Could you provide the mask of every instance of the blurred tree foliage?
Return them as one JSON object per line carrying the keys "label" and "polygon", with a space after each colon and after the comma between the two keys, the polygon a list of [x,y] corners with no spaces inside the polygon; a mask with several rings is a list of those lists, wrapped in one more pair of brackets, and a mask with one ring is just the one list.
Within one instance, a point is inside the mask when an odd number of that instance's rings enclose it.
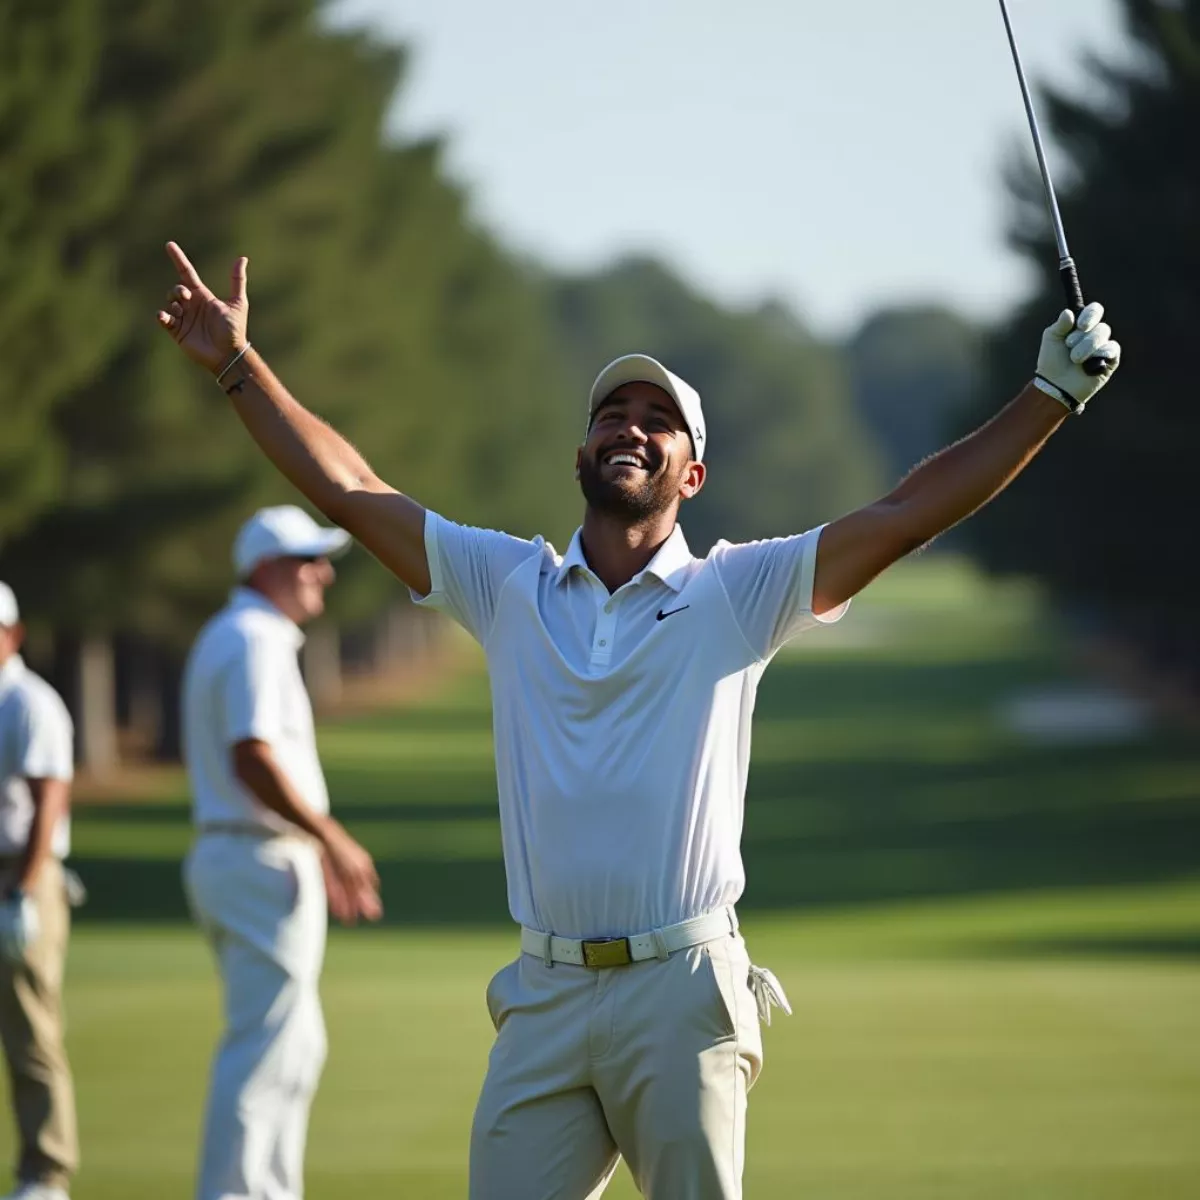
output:
{"label": "blurred tree foliage", "polygon": [[898,481],[916,464],[945,444],[950,430],[958,423],[981,387],[984,332],[955,313],[940,307],[918,307],[884,309],[867,318],[845,346],[856,403],[865,425],[878,442],[890,481]]}
{"label": "blurred tree foliage", "polygon": [[586,422],[585,395],[599,368],[618,354],[640,351],[654,355],[695,386],[703,396],[708,430],[708,478],[701,494],[685,508],[682,520],[697,553],[719,538],[734,540],[796,533],[873,498],[882,480],[874,444],[858,420],[842,358],[836,349],[814,338],[791,313],[773,303],[742,312],[723,308],[693,291],[659,262],[633,257],[595,275],[547,281],[549,308],[575,371],[573,418],[580,438]]}
{"label": "blurred tree foliage", "polygon": [[[1194,613],[1200,578],[1193,525],[1198,509],[1192,470],[1200,435],[1200,406],[1189,351],[1200,321],[1200,197],[1200,0],[1122,0],[1132,51],[1125,65],[1093,60],[1090,70],[1108,86],[1109,102],[1100,111],[1056,90],[1045,94],[1045,114],[1072,169],[1059,199],[1087,294],[1103,300],[1125,354],[1121,371],[1080,420],[1070,420],[1008,495],[967,524],[967,533],[985,562],[995,570],[1029,572],[1045,580],[1072,611],[1141,645],[1159,665],[1200,687],[1200,627]],[[1015,205],[1011,239],[1040,273],[1037,293],[990,342],[992,388],[978,415],[984,416],[1028,378],[1042,329],[1062,306],[1053,243],[1040,191],[1027,159],[1009,169]]]}
{"label": "blurred tree foliage", "polygon": [[0,6],[0,364],[0,413],[0,542],[25,530],[41,508],[53,503],[64,483],[66,460],[54,428],[54,415],[64,396],[81,387],[111,356],[120,321],[108,284],[115,251],[96,237],[124,202],[129,182],[131,139],[127,123],[112,113],[98,119],[89,116],[89,92],[99,61],[99,16],[90,0],[46,4],[41,0],[11,0]]}
{"label": "blurred tree foliage", "polygon": [[[563,374],[527,273],[469,220],[462,195],[444,178],[436,143],[397,144],[382,137],[384,116],[403,74],[404,53],[355,31],[331,31],[314,0],[203,0],[183,6],[159,0],[46,1],[4,7],[0,43],[16,68],[0,81],[0,216],[7,236],[0,266],[0,344],[15,348],[6,360],[1,575],[17,586],[28,612],[68,633],[126,630],[180,644],[229,587],[228,546],[235,527],[255,504],[294,498],[246,437],[220,393],[155,329],[152,312],[174,280],[161,246],[171,236],[182,243],[215,288],[223,289],[234,253],[251,253],[252,336],[302,398],[352,436],[386,478],[457,517],[532,529],[540,512],[571,492],[569,430],[545,397],[562,394]],[[334,590],[334,604],[359,613],[377,608],[393,584],[382,571],[350,566],[351,586]]]}

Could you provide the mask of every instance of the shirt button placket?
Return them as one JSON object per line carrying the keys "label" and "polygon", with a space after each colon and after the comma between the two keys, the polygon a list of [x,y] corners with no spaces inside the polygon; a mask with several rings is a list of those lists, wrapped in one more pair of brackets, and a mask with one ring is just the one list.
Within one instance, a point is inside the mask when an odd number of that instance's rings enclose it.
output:
{"label": "shirt button placket", "polygon": [[616,621],[616,601],[610,598],[602,605],[598,614],[591,657],[593,664],[606,664],[610,659]]}

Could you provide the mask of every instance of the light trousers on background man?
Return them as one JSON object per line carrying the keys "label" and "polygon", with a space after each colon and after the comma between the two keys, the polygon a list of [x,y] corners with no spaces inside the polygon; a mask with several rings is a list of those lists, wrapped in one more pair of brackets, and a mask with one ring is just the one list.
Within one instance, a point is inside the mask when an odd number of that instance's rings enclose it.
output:
{"label": "light trousers on background man", "polygon": [[327,927],[326,895],[318,849],[300,838],[216,833],[199,836],[184,866],[185,883],[192,908],[213,946],[223,985],[225,1029],[212,1065],[196,1200],[296,1200],[303,1195],[303,1165],[309,1113],[326,1054],[326,1035],[318,991]]}
{"label": "light trousers on background man", "polygon": [[497,1034],[471,1132],[470,1200],[585,1200],[599,1196],[617,1166],[618,1144],[643,1195],[652,1200],[733,1200],[741,1196],[747,1094],[762,1068],[762,1044],[756,1000],[749,984],[750,962],[741,935],[735,933],[659,958],[602,970],[544,961],[527,953],[501,970],[488,986],[487,1003]]}
{"label": "light trousers on background man", "polygon": [[[41,932],[17,964],[0,956],[0,1034],[8,1064],[12,1099],[21,1145],[16,1174],[21,1181],[35,1181],[66,1190],[78,1164],[79,1154],[73,1084],[65,1052],[62,990],[70,923],[68,900],[61,863],[52,857],[43,862],[30,896],[37,910]],[[0,895],[16,884],[20,868],[19,859],[0,859]]]}

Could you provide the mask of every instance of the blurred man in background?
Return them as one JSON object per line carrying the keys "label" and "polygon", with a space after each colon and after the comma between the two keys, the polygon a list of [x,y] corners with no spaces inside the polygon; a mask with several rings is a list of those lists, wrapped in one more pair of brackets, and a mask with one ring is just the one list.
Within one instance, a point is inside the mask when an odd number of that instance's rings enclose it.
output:
{"label": "blurred man in background", "polygon": [[69,806],[73,764],[73,726],[65,705],[50,685],[26,667],[19,653],[24,634],[16,599],[10,587],[0,582],[0,930],[0,1034],[8,1064],[20,1142],[16,1189],[8,1200],[63,1200],[79,1163],[74,1092],[63,1040],[62,988],[70,924],[68,894],[62,862],[69,850]]}
{"label": "blurred man in background", "polygon": [[197,1191],[198,1199],[296,1200],[301,1196],[308,1115],[325,1057],[326,1043],[318,986],[325,948],[327,907],[343,922],[381,916],[377,876],[370,856],[329,814],[329,799],[315,744],[312,709],[296,657],[304,639],[300,627],[323,612],[325,591],[335,577],[330,558],[347,548],[349,536],[341,529],[320,527],[298,507],[284,506],[260,510],[240,530],[232,553],[239,583],[227,606],[202,629],[187,663],[183,697],[184,753],[192,794],[197,839],[184,867],[190,904],[213,946],[224,988],[225,1032],[213,1062]]}

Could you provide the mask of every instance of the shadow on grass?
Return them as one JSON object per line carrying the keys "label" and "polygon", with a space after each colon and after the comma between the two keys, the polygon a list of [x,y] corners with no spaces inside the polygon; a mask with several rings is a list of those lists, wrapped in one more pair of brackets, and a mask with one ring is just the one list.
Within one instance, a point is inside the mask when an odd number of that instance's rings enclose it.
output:
{"label": "shadow on grass", "polygon": [[[870,659],[784,658],[765,677],[758,702],[762,754],[751,770],[743,850],[748,874],[745,909],[788,910],[1023,890],[1164,882],[1194,874],[1200,861],[1200,757],[1183,739],[1164,736],[1123,745],[1054,747],[1017,741],[993,725],[992,707],[1011,692],[1046,680],[1047,660],[1032,652],[1003,659],[925,663]],[[460,707],[374,715],[353,723],[354,741],[369,731],[384,739],[399,727],[450,739],[445,759],[412,767],[338,753],[336,728],[331,731],[328,773],[338,815],[348,823],[394,824],[399,832],[379,862],[390,924],[412,925],[508,923],[492,769],[469,756],[455,755],[453,737],[461,734],[476,747],[491,718],[473,690]],[[90,805],[78,811],[75,864],[92,892],[82,920],[177,919],[185,913],[177,858],[187,839],[187,813],[177,805]],[[494,822],[494,843],[471,857],[445,857],[458,823]],[[443,827],[442,853],[405,856],[403,828],[416,823]],[[87,849],[107,837],[110,852],[115,829],[117,857]],[[1047,953],[1068,952],[1070,947],[1048,944]]]}
{"label": "shadow on grass", "polygon": [[[498,857],[487,861],[392,860],[378,863],[387,912],[383,923],[397,926],[478,925],[508,923],[503,865]],[[87,904],[76,912],[77,922],[176,922],[189,915],[181,883],[181,862],[169,859],[80,859],[71,860],[90,892]]]}
{"label": "shadow on grass", "polygon": [[[495,800],[480,802],[468,797],[478,793],[470,792],[461,800],[445,794],[437,801],[406,803],[377,803],[349,802],[336,805],[336,815],[343,823],[352,824],[359,821],[386,821],[400,824],[433,821],[448,822],[496,818],[497,808]],[[189,818],[186,810],[178,804],[167,805],[134,803],[130,804],[90,804],[75,820],[77,827],[82,820],[85,828],[121,826],[136,828],[159,826],[175,829],[189,828]]]}
{"label": "shadow on grass", "polygon": [[1094,936],[1039,938],[986,939],[972,942],[964,951],[967,956],[984,959],[1027,959],[1046,958],[1095,959],[1128,958],[1190,961],[1200,959],[1200,933],[1149,933],[1142,935],[1118,936]]}

